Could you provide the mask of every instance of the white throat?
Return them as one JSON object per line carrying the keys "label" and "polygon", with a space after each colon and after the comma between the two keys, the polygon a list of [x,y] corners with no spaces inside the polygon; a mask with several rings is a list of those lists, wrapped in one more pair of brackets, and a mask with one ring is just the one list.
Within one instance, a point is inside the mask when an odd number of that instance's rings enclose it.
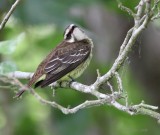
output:
{"label": "white throat", "polygon": [[75,42],[75,40],[73,36],[69,39],[65,41],[67,41],[67,42],[71,43]]}

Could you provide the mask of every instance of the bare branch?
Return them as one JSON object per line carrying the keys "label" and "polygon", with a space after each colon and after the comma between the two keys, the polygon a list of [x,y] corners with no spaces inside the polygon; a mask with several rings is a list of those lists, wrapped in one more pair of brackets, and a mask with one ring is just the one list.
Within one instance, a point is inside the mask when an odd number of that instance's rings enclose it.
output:
{"label": "bare branch", "polygon": [[158,9],[157,14],[154,15],[151,19],[152,21],[157,19],[160,18],[160,9],[159,11],[158,5],[160,2],[160,0],[158,0],[154,2],[154,7],[153,5],[152,12],[154,12],[157,8],[157,11]]}
{"label": "bare branch", "polygon": [[5,26],[5,25],[7,22],[9,18],[15,9],[18,4],[19,4],[20,0],[16,0],[15,2],[11,7],[9,11],[4,18],[0,25],[0,32]]}
{"label": "bare branch", "polygon": [[[120,70],[118,69],[120,68],[127,57],[128,54],[135,42],[137,38],[140,34],[146,27],[147,25],[150,21],[150,16],[151,18],[150,14],[147,13],[147,14],[142,24],[138,26],[136,22],[133,28],[133,32],[132,29],[130,30],[129,34],[127,34],[127,40],[126,37],[123,43],[126,43],[127,41],[126,47],[124,44],[125,48],[123,47],[124,48],[120,55],[118,56],[110,70],[104,75],[99,78],[97,78],[96,82],[92,85],[96,88],[94,89],[98,89],[102,84],[106,82],[114,76],[116,71]],[[144,5],[143,0],[142,0],[140,4],[139,4],[138,11],[136,12],[140,12],[139,10],[141,10]],[[147,8],[145,9],[149,12],[150,10],[149,9],[151,5],[147,2],[146,6]],[[139,13],[137,13],[138,16]],[[135,20],[137,20],[136,17]],[[131,33],[131,36],[128,35],[130,35]]]}
{"label": "bare branch", "polygon": [[[119,93],[115,92],[114,91],[111,95],[103,94],[97,91],[91,91],[92,84],[91,86],[87,86],[77,82],[73,82],[71,85],[71,88],[81,92],[88,93],[97,97],[98,99],[96,100],[86,101],[72,108],[66,108],[61,105],[60,105],[54,101],[49,101],[44,99],[35,92],[34,89],[31,88],[29,89],[25,86],[17,79],[14,78],[12,84],[18,84],[19,86],[20,87],[27,90],[28,91],[38,99],[41,103],[51,105],[51,106],[60,110],[65,114],[75,113],[80,110],[86,108],[94,106],[98,106],[104,104],[111,105],[118,109],[119,110],[123,111],[131,115],[134,115],[141,114],[150,116],[159,120],[160,116],[160,114],[154,111],[152,111],[158,109],[158,107],[153,106],[142,103],[141,103],[137,105],[129,106],[128,104],[126,105],[125,106],[117,102],[116,100],[122,98],[122,97]],[[13,74],[9,74],[9,77],[13,78],[12,77],[11,75],[14,75],[14,77],[19,77],[22,79],[23,74],[29,77],[33,74],[32,73],[18,72],[17,72]],[[67,87],[66,85],[68,84],[64,83],[63,86]],[[58,86],[58,84],[56,82],[54,86]],[[17,75],[20,74],[22,75]],[[24,78],[26,78],[25,76]]]}
{"label": "bare branch", "polygon": [[[97,97],[98,98],[104,98],[108,97],[108,96],[95,90],[95,89],[94,87],[85,85],[77,82],[72,82],[70,85],[69,82],[62,82],[61,87],[69,87],[76,90],[84,93],[88,93],[93,95]],[[30,79],[30,77],[34,74],[32,73],[23,72],[19,71],[17,71],[7,74],[7,77],[11,78],[24,79]],[[56,83],[52,84],[52,87],[59,87],[59,84],[55,82]]]}
{"label": "bare branch", "polygon": [[135,9],[137,10],[137,14],[135,15],[139,18],[138,19],[142,16],[143,12],[144,4],[145,4],[145,0],[140,0],[139,5],[138,3],[138,7],[137,5]]}
{"label": "bare branch", "polygon": [[159,2],[160,4],[160,0],[154,0],[154,4],[152,8],[153,13],[154,11],[155,10],[159,7],[158,6]]}
{"label": "bare branch", "polygon": [[134,105],[133,108],[138,108],[142,107],[153,110],[157,110],[159,108],[156,106],[148,105],[143,102],[145,101],[143,101],[138,105]]}
{"label": "bare branch", "polygon": [[131,35],[132,35],[133,29],[132,27],[127,33],[127,34],[120,48],[119,55],[121,54],[127,44],[129,40]]}
{"label": "bare branch", "polygon": [[114,93],[113,86],[109,83],[111,82],[107,81],[107,85],[108,85],[112,93]]}
{"label": "bare branch", "polygon": [[15,71],[15,72],[8,73],[7,76],[11,78],[24,79],[30,79],[33,75],[33,73],[28,73],[19,71]]}
{"label": "bare branch", "polygon": [[139,107],[141,108],[136,109],[138,110],[137,113],[145,115],[147,115],[154,118],[158,120],[159,123],[160,119],[160,113],[155,112],[155,111],[143,108]]}
{"label": "bare branch", "polygon": [[97,76],[98,78],[102,76],[101,75],[99,69],[97,69]]}

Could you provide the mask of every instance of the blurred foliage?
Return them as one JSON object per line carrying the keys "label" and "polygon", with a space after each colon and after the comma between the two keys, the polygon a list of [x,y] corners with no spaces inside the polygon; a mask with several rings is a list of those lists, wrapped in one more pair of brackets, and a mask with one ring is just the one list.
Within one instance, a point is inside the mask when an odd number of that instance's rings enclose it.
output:
{"label": "blurred foliage", "polygon": [[[152,119],[145,116],[132,116],[106,105],[82,110],[75,114],[67,115],[62,114],[60,111],[46,105],[43,105],[28,93],[24,94],[22,99],[18,100],[13,99],[14,94],[12,90],[2,89],[0,87],[0,135],[29,135],[27,134],[36,135],[88,135],[92,134],[101,135],[151,135],[149,134],[159,135],[159,128],[156,122]],[[0,50],[0,75],[8,72],[17,70],[29,72],[33,72],[37,66],[50,50],[54,48],[63,38],[64,25],[73,22],[78,23],[69,13],[70,8],[74,6],[86,7],[86,8],[94,4],[104,5],[106,9],[109,9],[118,14],[125,14],[117,8],[117,2],[110,0],[45,0],[24,0],[17,8],[15,14],[10,19],[1,35]],[[36,91],[43,97],[49,100],[54,100],[65,106],[74,106],[88,99],[95,99],[92,96],[68,89],[60,89],[56,90],[56,97],[51,96],[53,91],[48,88],[44,89],[37,89]],[[143,99],[148,101],[145,96],[143,89],[133,76],[129,68],[129,61],[120,72],[123,79],[124,90],[127,90],[129,97],[129,103],[139,103]],[[77,81],[88,83],[93,82],[96,77],[95,66],[99,68],[101,73],[103,74],[107,72],[111,64],[106,65],[93,60],[89,68],[81,78]],[[137,3],[138,0],[131,1],[125,0],[122,3],[133,9]],[[85,25],[82,19],[80,26],[81,25]],[[90,76],[89,80],[86,79],[88,75]],[[9,1],[9,5],[11,5],[11,1]],[[23,79],[22,82],[26,83]],[[115,84],[114,80],[112,84]]]}
{"label": "blurred foliage", "polygon": [[[86,6],[90,4],[92,1],[93,3],[97,0],[76,0],[65,0],[67,1],[61,0],[45,0],[47,1],[41,0],[33,0],[35,1],[29,0],[25,0],[27,1],[23,1],[23,6],[19,7],[16,13],[17,13],[17,17],[25,24],[42,24],[50,23],[52,24],[53,22],[59,24],[63,24],[67,22],[70,22],[71,17],[69,16],[68,12],[70,8],[71,7],[77,5],[82,6]],[[38,3],[40,4],[37,4]]]}

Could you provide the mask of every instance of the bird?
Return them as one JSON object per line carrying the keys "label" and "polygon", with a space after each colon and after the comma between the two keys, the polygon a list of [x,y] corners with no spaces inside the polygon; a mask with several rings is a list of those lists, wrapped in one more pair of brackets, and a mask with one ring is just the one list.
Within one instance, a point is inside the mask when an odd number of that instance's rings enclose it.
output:
{"label": "bird", "polygon": [[[83,29],[82,29],[78,26],[74,24],[70,24],[65,30],[63,35],[64,37],[63,41],[54,48],[39,65],[36,70],[32,77],[29,81],[27,85],[28,87],[32,87],[33,84],[35,88],[39,87],[43,88],[50,85],[55,82],[72,81],[80,76],[88,66],[91,60],[92,56],[93,43],[91,38],[88,37],[85,33]],[[22,95],[25,90],[24,90],[17,92],[16,96],[19,97]]]}

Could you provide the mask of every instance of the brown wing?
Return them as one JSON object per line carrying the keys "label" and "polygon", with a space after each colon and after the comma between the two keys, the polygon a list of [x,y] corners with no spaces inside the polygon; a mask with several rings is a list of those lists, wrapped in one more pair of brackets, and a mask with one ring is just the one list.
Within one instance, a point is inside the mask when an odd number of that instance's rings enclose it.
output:
{"label": "brown wing", "polygon": [[45,59],[41,62],[37,68],[37,69],[32,77],[28,83],[29,88],[30,87],[36,82],[37,82],[37,80],[45,74],[45,73],[44,69],[49,60],[56,55],[58,55],[56,53],[58,49],[59,48],[63,48],[64,45],[65,47],[65,42],[63,42],[61,43],[47,55]]}
{"label": "brown wing", "polygon": [[91,47],[89,43],[85,39],[84,43],[83,41],[74,43],[67,43],[65,47],[63,46],[62,48],[58,48],[56,53],[50,59],[45,66],[44,70],[46,74],[46,79],[42,81],[37,85],[43,87],[44,87],[56,81],[67,74],[68,73],[75,69],[78,66],[87,59],[91,51]]}

